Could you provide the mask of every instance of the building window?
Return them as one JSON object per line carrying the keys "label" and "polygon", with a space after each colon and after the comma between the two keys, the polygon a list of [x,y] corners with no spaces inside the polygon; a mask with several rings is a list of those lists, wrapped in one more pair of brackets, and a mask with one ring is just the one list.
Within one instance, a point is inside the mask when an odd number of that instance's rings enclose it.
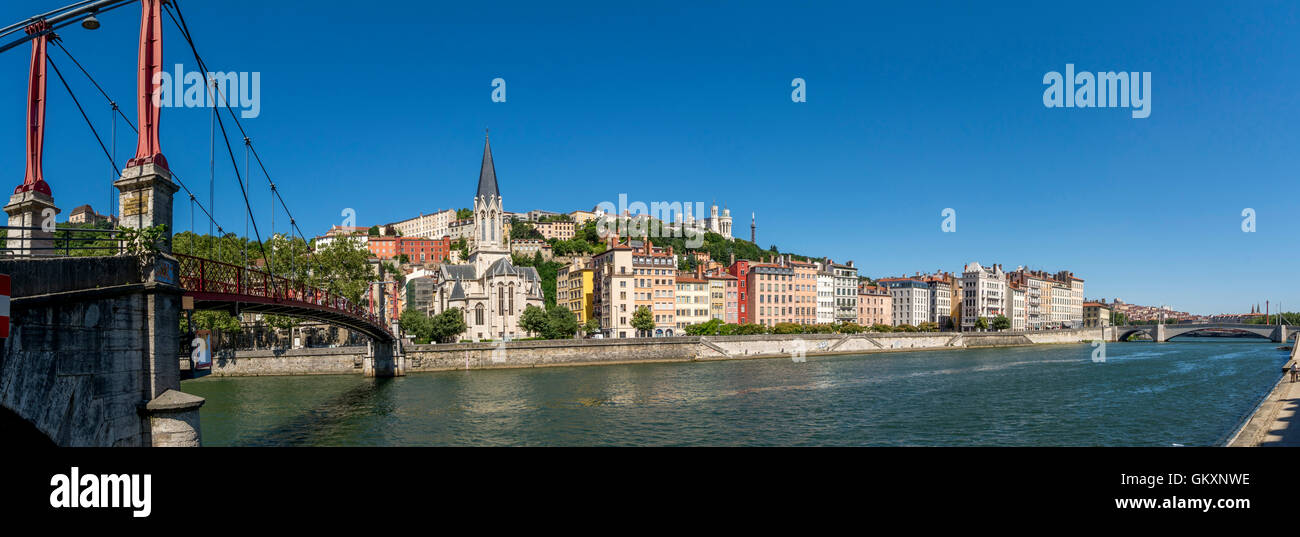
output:
{"label": "building window", "polygon": [[475,318],[476,320],[475,325],[484,325],[484,306],[480,303],[475,307],[476,313]]}

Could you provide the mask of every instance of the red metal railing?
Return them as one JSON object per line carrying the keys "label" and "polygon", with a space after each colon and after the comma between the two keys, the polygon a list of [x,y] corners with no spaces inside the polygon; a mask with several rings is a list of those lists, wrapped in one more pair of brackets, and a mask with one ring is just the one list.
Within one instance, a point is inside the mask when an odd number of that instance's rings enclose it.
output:
{"label": "red metal railing", "polygon": [[179,261],[179,284],[184,290],[197,293],[221,294],[264,299],[259,302],[268,302],[290,306],[299,305],[309,309],[322,309],[340,313],[364,320],[386,332],[390,332],[380,317],[369,312],[364,308],[339,295],[309,286],[304,283],[269,274],[259,270],[182,254],[172,254]]}

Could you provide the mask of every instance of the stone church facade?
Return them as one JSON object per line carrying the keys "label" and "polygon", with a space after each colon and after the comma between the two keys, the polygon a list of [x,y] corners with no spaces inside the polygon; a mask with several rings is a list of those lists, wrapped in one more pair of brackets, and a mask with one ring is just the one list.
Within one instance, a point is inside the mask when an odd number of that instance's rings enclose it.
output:
{"label": "stone church facade", "polygon": [[545,307],[539,273],[532,267],[515,267],[511,261],[509,238],[505,234],[502,198],[499,191],[489,142],[486,138],[478,186],[473,205],[474,214],[473,247],[465,263],[440,265],[433,300],[433,314],[458,307],[463,312],[468,331],[461,338],[477,341],[487,339],[497,340],[527,337],[528,333],[518,326],[519,320],[526,306]]}

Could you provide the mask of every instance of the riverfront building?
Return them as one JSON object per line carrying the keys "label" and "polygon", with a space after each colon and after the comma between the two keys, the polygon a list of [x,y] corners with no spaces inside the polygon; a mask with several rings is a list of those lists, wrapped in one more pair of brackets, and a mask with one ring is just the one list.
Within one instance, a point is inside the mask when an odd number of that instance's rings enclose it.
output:
{"label": "riverfront building", "polygon": [[817,298],[816,313],[816,324],[835,324],[835,278],[828,265],[822,264],[816,275],[816,294]]}
{"label": "riverfront building", "polygon": [[752,295],[749,291],[751,282],[749,275],[752,263],[746,259],[735,260],[725,271],[737,279],[738,297],[738,323],[743,324],[754,323],[752,312],[754,304]]}
{"label": "riverfront building", "polygon": [[1088,328],[1105,327],[1111,326],[1111,311],[1107,304],[1096,302],[1085,302],[1083,305],[1083,326]]}
{"label": "riverfront building", "polygon": [[881,286],[869,286],[865,285],[860,288],[858,299],[858,307],[859,313],[857,322],[860,326],[869,327],[876,324],[889,326],[893,325],[893,317],[892,296],[889,289]]}
{"label": "riverfront building", "polygon": [[793,299],[793,322],[800,324],[817,324],[817,275],[820,267],[814,263],[795,261],[786,256],[785,263],[793,269],[793,278],[791,283]]}
{"label": "riverfront building", "polygon": [[849,261],[845,264],[835,264],[827,260],[834,278],[835,304],[835,322],[856,322],[858,317],[857,302],[859,282],[858,277],[858,270],[854,265],[853,261]]}
{"label": "riverfront building", "polygon": [[594,316],[594,271],[590,258],[577,257],[569,264],[558,268],[556,296],[557,304],[566,308],[575,314],[578,324],[582,325]]}
{"label": "riverfront building", "polygon": [[774,263],[761,263],[749,265],[748,275],[750,292],[750,310],[752,314],[752,322],[771,327],[778,323],[787,323],[794,322],[794,294],[792,289],[794,274],[794,268]]}
{"label": "riverfront building", "polygon": [[643,241],[630,240],[629,245],[633,248],[632,267],[634,277],[634,301],[637,308],[646,307],[652,311],[655,327],[651,334],[640,334],[644,336],[677,336],[675,291],[678,260],[671,246],[664,248],[655,247],[652,241],[648,239]]}
{"label": "riverfront building", "polygon": [[892,324],[896,326],[905,325],[918,326],[923,323],[930,322],[931,316],[930,306],[931,302],[929,285],[925,282],[918,279],[904,278],[884,278],[879,280],[880,284],[890,290],[892,311]]}
{"label": "riverfront building", "polygon": [[725,273],[718,273],[704,277],[709,282],[710,296],[710,318],[720,320],[726,323],[734,324],[738,322],[738,278]]}
{"label": "riverfront building", "polygon": [[1008,308],[1008,312],[1006,316],[1010,323],[1010,330],[1025,330],[1027,325],[1026,290],[1014,282],[1009,282],[1007,286]]}
{"label": "riverfront building", "polygon": [[956,326],[951,316],[953,287],[956,279],[952,275],[945,272],[934,273],[921,278],[930,289],[930,322],[934,322],[939,328],[945,330],[952,329]]}
{"label": "riverfront building", "polygon": [[977,320],[983,317],[990,324],[995,317],[1006,314],[1006,291],[1007,279],[998,263],[986,268],[975,261],[965,266],[962,279],[963,297],[962,317],[960,327],[962,331],[975,331]]}
{"label": "riverfront building", "polygon": [[709,280],[690,276],[679,275],[675,279],[676,283],[675,296],[676,306],[675,319],[679,334],[683,334],[686,327],[707,322],[710,318],[711,301]]}
{"label": "riverfront building", "polygon": [[612,237],[605,251],[594,256],[592,260],[594,273],[593,286],[593,315],[600,320],[602,333],[607,337],[628,338],[636,335],[631,323],[636,304],[634,287],[638,278],[633,271],[633,251],[630,246],[619,244],[616,237]]}

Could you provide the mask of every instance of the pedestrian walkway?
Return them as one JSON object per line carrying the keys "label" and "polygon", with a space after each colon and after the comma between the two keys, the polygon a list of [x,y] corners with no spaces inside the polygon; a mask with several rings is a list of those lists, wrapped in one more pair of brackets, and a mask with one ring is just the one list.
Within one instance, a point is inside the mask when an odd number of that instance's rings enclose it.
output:
{"label": "pedestrian walkway", "polygon": [[1277,446],[1300,447],[1300,382],[1292,383],[1287,372],[1235,439],[1230,442],[1229,447],[1272,447]]}

